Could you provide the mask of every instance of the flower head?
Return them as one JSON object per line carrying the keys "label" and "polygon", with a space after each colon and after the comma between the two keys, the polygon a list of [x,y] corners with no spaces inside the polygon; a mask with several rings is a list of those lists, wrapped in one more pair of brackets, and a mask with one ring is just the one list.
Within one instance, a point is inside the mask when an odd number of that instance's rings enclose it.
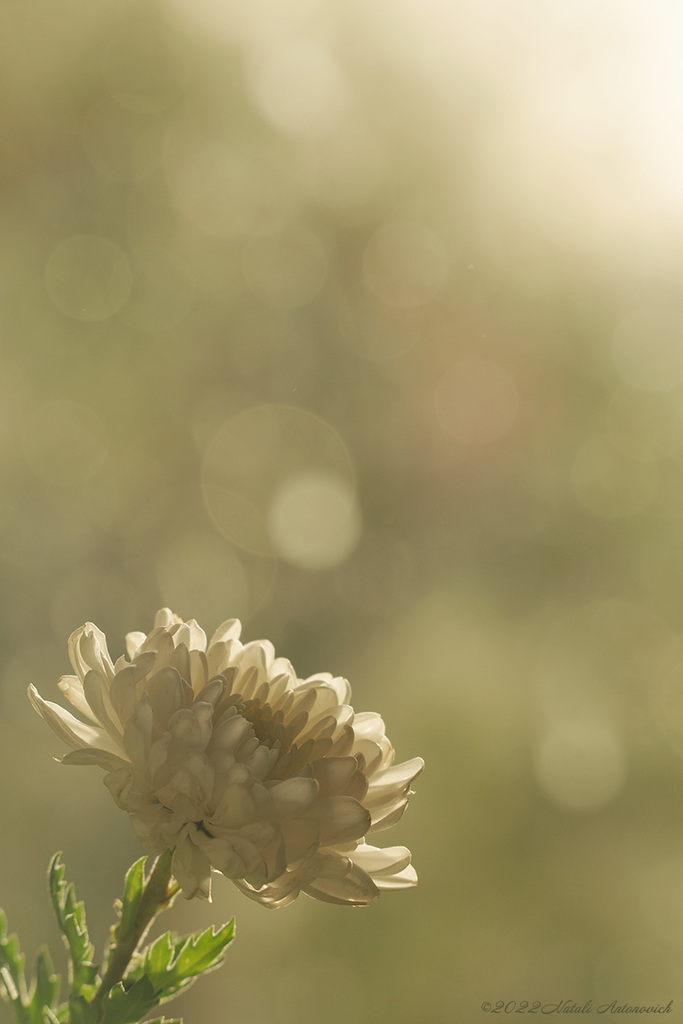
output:
{"label": "flower head", "polygon": [[406,847],[377,848],[365,843],[366,834],[387,828],[402,817],[413,781],[424,767],[420,757],[396,766],[382,719],[375,713],[355,714],[349,704],[350,688],[346,680],[322,673],[301,681],[287,660],[276,657],[269,641],[240,643],[240,623],[233,619],[220,626],[209,641],[194,619],[184,623],[167,608],[157,614],[153,632],[127,634],[127,657],[112,662],[103,632],[88,622],[69,638],[69,655],[76,675],[63,676],[57,684],[83,719],[29,690],[30,702],[71,750],[59,760],[66,764],[97,765],[106,771],[104,782],[117,804],[129,814],[140,842],[151,854],[173,849],[172,870],[186,897],[210,897],[212,869],[231,879],[247,895],[268,907],[283,907],[303,892],[329,902],[365,906],[385,890],[413,886],[417,879]]}

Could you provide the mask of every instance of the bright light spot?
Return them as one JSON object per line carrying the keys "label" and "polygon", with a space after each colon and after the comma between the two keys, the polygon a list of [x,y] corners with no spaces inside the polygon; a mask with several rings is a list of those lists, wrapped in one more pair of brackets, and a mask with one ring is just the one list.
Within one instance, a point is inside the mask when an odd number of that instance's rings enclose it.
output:
{"label": "bright light spot", "polygon": [[279,40],[260,44],[252,48],[247,57],[246,68],[247,83],[254,100],[261,111],[275,127],[293,135],[316,136],[330,133],[347,103],[347,87],[339,68],[326,48],[309,40],[296,39],[283,42]]}
{"label": "bright light spot", "polygon": [[132,276],[128,262],[124,254],[115,244],[100,236],[78,235],[64,240],[55,247],[48,261],[46,269],[46,288],[53,302],[63,312],[76,319],[86,321],[101,321],[110,317],[124,305],[129,295],[132,283]]}
{"label": "bright light spot", "polygon": [[274,234],[250,238],[245,247],[243,257],[243,269],[246,282],[254,294],[267,304],[279,308],[294,308],[305,304],[319,292],[324,283],[327,271],[327,261],[324,247],[313,233],[297,225],[292,225]]}
{"label": "bright light spot", "polygon": [[54,401],[41,406],[27,418],[22,435],[23,450],[27,463],[36,474],[51,483],[69,485],[82,482],[94,476],[103,465],[108,455],[108,446],[104,428],[99,418],[88,408],[66,401]]}
{"label": "bright light spot", "polygon": [[437,387],[434,398],[437,419],[444,430],[459,442],[466,445],[482,445],[494,442],[508,432],[515,422],[519,408],[519,399],[517,387],[514,377],[506,368],[493,361],[477,358],[463,358],[446,370]]}
{"label": "bright light spot", "polygon": [[400,221],[385,224],[374,234],[366,246],[363,262],[364,283],[375,297],[390,306],[400,308],[408,308],[420,306],[432,298],[445,282],[449,271],[447,254],[441,239],[432,231],[420,224]]}
{"label": "bright light spot", "polygon": [[605,806],[616,796],[623,782],[625,774],[625,760],[621,744],[612,729],[594,722],[584,723],[567,723],[551,727],[542,738],[535,755],[535,770],[538,782],[548,797],[559,806],[574,811],[589,811]]}
{"label": "bright light spot", "polygon": [[676,387],[683,381],[683,310],[672,306],[652,304],[638,307],[622,319],[615,333],[612,348],[614,360],[619,372],[628,383],[640,388],[657,391],[665,390]]}
{"label": "bright light spot", "polygon": [[357,544],[361,533],[361,516],[353,490],[345,480],[323,475],[300,475],[285,481],[275,495],[268,515],[268,528],[275,549],[282,558],[291,564],[304,569],[327,569],[345,560]]}
{"label": "bright light spot", "polygon": [[617,449],[607,437],[594,437],[585,442],[577,454],[571,470],[571,480],[576,497],[590,511],[597,515],[611,519],[624,518],[639,513],[651,502],[656,493],[658,485],[658,473],[651,463],[633,460]]}
{"label": "bright light spot", "polygon": [[251,407],[227,419],[208,444],[204,453],[202,476],[203,497],[208,511],[218,530],[238,546],[256,554],[269,555],[280,553],[274,546],[271,524],[276,500],[289,481],[304,478],[333,479],[353,494],[353,468],[347,451],[339,436],[329,424],[304,410],[284,405],[268,404]]}

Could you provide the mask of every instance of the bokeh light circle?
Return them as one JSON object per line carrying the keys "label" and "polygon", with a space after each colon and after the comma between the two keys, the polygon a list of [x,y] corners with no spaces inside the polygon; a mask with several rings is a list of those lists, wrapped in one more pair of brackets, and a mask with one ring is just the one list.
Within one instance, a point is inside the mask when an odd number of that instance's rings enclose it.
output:
{"label": "bokeh light circle", "polygon": [[361,535],[361,515],[351,482],[328,474],[307,473],[292,476],[284,480],[274,496],[268,515],[268,531],[275,550],[284,560],[297,567],[305,569],[327,569],[344,561],[355,547]]}
{"label": "bokeh light circle", "polygon": [[283,41],[276,36],[277,42],[269,41],[250,48],[246,63],[246,81],[252,98],[262,114],[278,129],[294,136],[314,137],[330,133],[347,103],[347,86],[341,71],[328,49],[317,41],[301,39]]}
{"label": "bokeh light circle", "polygon": [[300,408],[283,404],[272,403],[253,406],[236,414],[225,421],[205,448],[202,469],[202,493],[207,510],[218,530],[240,548],[261,555],[279,555],[291,552],[286,543],[282,548],[282,532],[278,524],[288,503],[282,498],[291,482],[309,477],[335,481],[335,486],[353,495],[355,485],[352,461],[338,433],[324,420]]}

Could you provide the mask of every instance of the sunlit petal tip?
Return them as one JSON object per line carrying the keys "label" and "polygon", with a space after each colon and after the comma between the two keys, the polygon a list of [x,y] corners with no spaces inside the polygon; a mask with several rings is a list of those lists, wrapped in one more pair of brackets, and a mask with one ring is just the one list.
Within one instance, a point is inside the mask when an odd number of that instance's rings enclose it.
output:
{"label": "sunlit petal tip", "polygon": [[132,661],[139,649],[144,643],[147,637],[145,633],[137,631],[126,634],[125,641],[126,649],[128,656]]}
{"label": "sunlit petal tip", "polygon": [[170,608],[164,607],[156,613],[154,621],[154,628],[165,628],[182,621],[173,612]]}
{"label": "sunlit petal tip", "polygon": [[229,619],[220,625],[212,635],[208,643],[209,648],[220,642],[224,642],[231,639],[235,640],[239,640],[241,633],[241,622],[237,619]]}

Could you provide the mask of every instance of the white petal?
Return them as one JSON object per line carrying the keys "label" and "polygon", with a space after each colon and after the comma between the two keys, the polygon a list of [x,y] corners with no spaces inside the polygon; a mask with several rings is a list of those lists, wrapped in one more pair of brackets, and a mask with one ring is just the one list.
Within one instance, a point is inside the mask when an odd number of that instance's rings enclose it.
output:
{"label": "white petal", "polygon": [[367,905],[379,896],[379,890],[367,873],[348,859],[335,856],[320,857],[322,867],[320,872],[311,883],[302,887],[304,892],[322,901],[338,904],[355,905]]}
{"label": "white petal", "polygon": [[229,644],[236,642],[234,641],[225,642],[219,641],[210,646],[207,652],[207,663],[208,677],[211,678],[223,673],[230,663],[230,649]]}
{"label": "white petal", "polygon": [[109,694],[112,705],[123,727],[126,725],[134,711],[137,701],[137,689],[136,680],[137,674],[135,665],[129,665],[117,673],[111,683]]}
{"label": "white petal", "polygon": [[207,657],[203,650],[190,650],[190,677],[189,681],[195,694],[199,694],[201,690],[205,687],[209,679]]}
{"label": "white petal", "polygon": [[225,683],[221,677],[217,677],[203,687],[197,694],[196,701],[211,704],[214,709],[225,691]]}
{"label": "white petal", "polygon": [[122,758],[108,751],[94,748],[81,748],[60,757],[59,761],[64,764],[71,765],[96,765],[110,772],[127,767],[129,763]]}
{"label": "white petal", "polygon": [[[358,770],[358,764],[355,757],[326,757],[313,762],[313,777],[319,782],[321,798],[341,794],[354,796],[359,800],[363,798],[367,789],[367,781],[363,773]],[[349,786],[353,787],[353,791],[347,792]]]}
{"label": "white petal", "polygon": [[166,607],[159,610],[156,614],[154,622],[155,629],[162,628],[167,628],[182,621],[174,614],[170,608]]}
{"label": "white petal", "polygon": [[106,638],[103,632],[91,622],[87,622],[81,627],[72,633],[68,642],[69,659],[79,677],[82,681],[89,670],[97,671],[107,682],[114,676],[114,666],[108,651]]}
{"label": "white petal", "polygon": [[350,703],[351,687],[347,680],[342,677],[334,677],[328,673],[319,673],[303,681],[300,685],[304,687],[312,687],[320,692],[320,706],[336,706]]}
{"label": "white petal", "polygon": [[371,823],[370,812],[352,797],[342,796],[335,796],[318,801],[309,808],[307,816],[315,819],[319,824],[321,844],[344,843],[358,839],[367,833]]}
{"label": "white petal", "polygon": [[385,802],[391,803],[398,797],[408,792],[412,783],[419,775],[424,767],[424,760],[418,757],[375,773],[371,779],[365,804],[370,807],[376,807]]}
{"label": "white petal", "polygon": [[213,713],[213,707],[203,702],[196,702],[189,708],[183,708],[178,711],[169,719],[167,727],[175,743],[194,749],[205,749],[211,737],[212,731],[211,721]]}
{"label": "white petal", "polygon": [[209,649],[219,642],[227,641],[229,639],[239,639],[241,632],[241,624],[239,620],[235,619],[231,619],[222,623],[213,634],[209,642]]}
{"label": "white petal", "polygon": [[189,619],[186,624],[189,630],[189,641],[188,646],[191,652],[195,650],[205,652],[207,647],[207,639],[206,634],[203,629],[199,626],[195,619]]}
{"label": "white petal", "polygon": [[317,782],[313,779],[301,778],[292,778],[287,780],[267,785],[274,802],[274,808],[277,815],[286,815],[299,812],[307,807],[316,799],[319,789]]}
{"label": "white petal", "polygon": [[127,633],[125,639],[126,650],[129,658],[132,660],[135,656],[138,650],[146,640],[146,634],[136,631]]}
{"label": "white petal", "polygon": [[195,897],[201,898],[211,902],[211,866],[208,858],[204,852],[197,847],[187,834],[181,840],[174,850],[172,861],[172,871],[182,889],[183,896],[187,899]]}
{"label": "white petal", "polygon": [[214,814],[209,817],[209,828],[213,825],[221,829],[234,829],[253,822],[256,810],[255,804],[246,786],[238,784],[227,784],[222,790],[219,802]]}
{"label": "white petal", "polygon": [[379,714],[371,712],[363,712],[355,715],[353,726],[355,735],[360,738],[366,738],[372,740],[381,745],[382,741],[385,737],[386,733],[385,723]]}
{"label": "white petal", "polygon": [[94,723],[100,725],[85,697],[82,681],[76,676],[66,675],[60,678],[57,685],[61,691],[75,708]]}
{"label": "white petal", "polygon": [[168,666],[156,673],[148,680],[146,688],[149,702],[153,712],[155,727],[161,732],[165,731],[169,720],[174,714],[191,703],[193,698],[193,692],[189,684],[183,679],[175,668]]}
{"label": "white petal", "polygon": [[108,690],[101,675],[97,671],[89,670],[86,675],[83,684],[84,694],[94,714],[102,725],[117,743],[121,742],[121,731],[115,722],[113,716],[118,717],[110,700]]}
{"label": "white petal", "polygon": [[218,751],[223,752],[236,752],[248,735],[253,736],[253,728],[248,721],[239,715],[235,714],[229,717],[222,718],[214,728],[208,748],[209,752]]}
{"label": "white petal", "polygon": [[365,871],[372,876],[375,882],[379,884],[378,876],[388,876],[395,875],[401,872],[411,863],[411,853],[406,847],[399,847],[379,848],[365,844],[361,844],[348,856]]}
{"label": "white petal", "polygon": [[408,794],[397,798],[391,804],[384,804],[376,811],[372,815],[372,824],[368,832],[382,831],[394,825],[402,816],[407,806],[408,800]]}
{"label": "white petal", "polygon": [[58,705],[43,699],[31,683],[28,691],[31,702],[34,707],[58,736],[72,748],[94,747],[120,753],[120,749],[103,729],[87,725]]}
{"label": "white petal", "polygon": [[125,726],[123,738],[124,747],[131,760],[143,768],[147,767],[149,755],[152,743],[153,725],[153,713],[145,697],[135,707],[133,714]]}
{"label": "white petal", "polygon": [[105,776],[103,781],[116,803],[121,809],[129,811],[131,806],[130,803],[130,795],[135,779],[135,773],[131,765],[128,764],[123,767],[116,768]]}
{"label": "white petal", "polygon": [[411,888],[417,885],[418,880],[416,871],[412,865],[408,865],[407,867],[393,875],[389,876],[380,875],[373,878],[377,886],[381,891],[396,890]]}

